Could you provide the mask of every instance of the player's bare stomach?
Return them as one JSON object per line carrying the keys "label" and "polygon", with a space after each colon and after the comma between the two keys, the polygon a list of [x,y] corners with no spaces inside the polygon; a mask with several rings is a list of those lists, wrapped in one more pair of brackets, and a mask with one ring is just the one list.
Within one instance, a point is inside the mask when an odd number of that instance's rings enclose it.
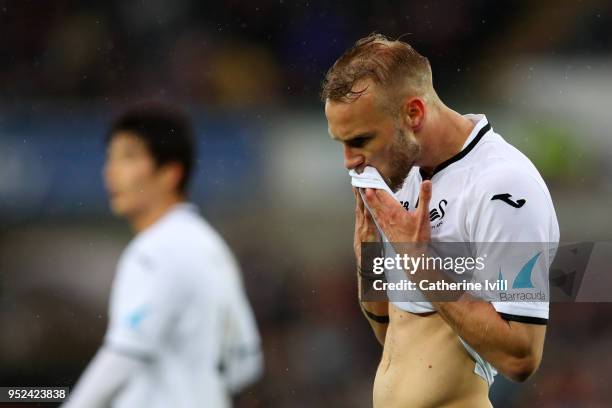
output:
{"label": "player's bare stomach", "polygon": [[420,315],[405,312],[390,304],[390,322],[387,332],[382,358],[377,371],[374,384],[373,397],[374,408],[424,408],[428,407],[469,408],[492,407],[488,397],[488,386],[483,378],[474,373],[474,363],[456,335],[437,313]]}

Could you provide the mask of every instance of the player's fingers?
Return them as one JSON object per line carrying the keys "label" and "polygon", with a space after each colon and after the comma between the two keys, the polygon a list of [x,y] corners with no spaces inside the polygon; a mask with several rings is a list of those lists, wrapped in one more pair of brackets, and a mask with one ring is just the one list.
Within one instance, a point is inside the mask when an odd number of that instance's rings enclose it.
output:
{"label": "player's fingers", "polygon": [[381,228],[385,228],[387,224],[382,204],[378,198],[376,194],[376,189],[370,188],[366,188],[364,196],[370,210],[369,212],[372,218],[372,220],[376,220]]}
{"label": "player's fingers", "polygon": [[356,207],[356,211],[361,212],[363,212],[364,206],[362,198],[358,188],[354,187],[352,189],[355,197]]}
{"label": "player's fingers", "polygon": [[376,190],[375,193],[381,204],[382,205],[386,207],[388,209],[398,206],[399,204],[389,193],[384,190]]}
{"label": "player's fingers", "polygon": [[366,188],[364,196],[370,211],[369,211],[374,218],[380,222],[381,210],[381,204],[376,194],[376,189]]}
{"label": "player's fingers", "polygon": [[364,206],[364,208],[363,215],[366,221],[372,226],[374,225],[374,220],[372,214],[368,208]]}
{"label": "player's fingers", "polygon": [[419,201],[419,206],[417,209],[418,215],[421,222],[429,223],[429,206],[432,194],[432,185],[431,181],[427,180],[421,184],[420,190]]}
{"label": "player's fingers", "polygon": [[373,220],[371,215],[368,209],[365,205],[361,193],[361,189],[357,188],[353,188],[354,193],[356,202],[356,214],[358,221],[364,220],[371,223]]}

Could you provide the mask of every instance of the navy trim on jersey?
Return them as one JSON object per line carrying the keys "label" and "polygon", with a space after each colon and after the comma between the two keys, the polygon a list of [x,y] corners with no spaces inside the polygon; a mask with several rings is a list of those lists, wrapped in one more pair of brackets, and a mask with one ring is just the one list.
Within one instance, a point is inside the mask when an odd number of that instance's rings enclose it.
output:
{"label": "navy trim on jersey", "polygon": [[434,175],[450,165],[466,156],[476,145],[489,130],[491,130],[491,126],[490,123],[486,123],[480,130],[473,140],[462,150],[454,156],[453,156],[434,168],[433,172],[429,177],[424,173],[422,168],[418,169],[423,180],[431,179]]}
{"label": "navy trim on jersey", "polygon": [[509,314],[498,312],[499,315],[505,320],[510,321],[514,321],[524,323],[543,325],[547,325],[548,319],[544,318],[517,315]]}

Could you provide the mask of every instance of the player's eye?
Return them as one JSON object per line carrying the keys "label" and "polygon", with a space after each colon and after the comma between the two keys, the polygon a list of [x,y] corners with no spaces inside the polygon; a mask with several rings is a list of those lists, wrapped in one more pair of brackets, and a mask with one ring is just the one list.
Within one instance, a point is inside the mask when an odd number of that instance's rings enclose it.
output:
{"label": "player's eye", "polygon": [[358,148],[364,147],[368,141],[372,139],[372,137],[370,136],[360,136],[349,140],[346,143],[349,147]]}
{"label": "player's eye", "polygon": [[117,154],[118,158],[130,160],[135,158],[138,156],[138,152],[134,149],[126,149]]}

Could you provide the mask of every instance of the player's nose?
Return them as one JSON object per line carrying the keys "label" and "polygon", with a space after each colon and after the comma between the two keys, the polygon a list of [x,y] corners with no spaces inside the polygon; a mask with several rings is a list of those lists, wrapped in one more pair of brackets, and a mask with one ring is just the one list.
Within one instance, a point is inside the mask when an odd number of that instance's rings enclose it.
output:
{"label": "player's nose", "polygon": [[344,148],[344,162],[345,168],[349,170],[354,169],[360,166],[364,163],[365,159],[363,154],[354,151],[354,149],[350,147],[345,145]]}

